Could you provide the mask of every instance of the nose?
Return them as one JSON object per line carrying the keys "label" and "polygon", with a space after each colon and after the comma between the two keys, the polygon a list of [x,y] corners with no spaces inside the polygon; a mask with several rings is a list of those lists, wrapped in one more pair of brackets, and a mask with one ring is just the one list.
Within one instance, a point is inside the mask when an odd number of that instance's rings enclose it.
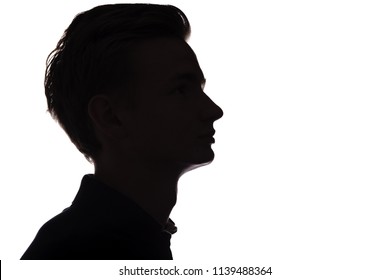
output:
{"label": "nose", "polygon": [[205,94],[204,95],[206,99],[202,107],[202,113],[201,111],[202,116],[202,120],[207,121],[211,121],[213,122],[221,118],[223,118],[222,117],[224,113],[222,109],[215,103]]}

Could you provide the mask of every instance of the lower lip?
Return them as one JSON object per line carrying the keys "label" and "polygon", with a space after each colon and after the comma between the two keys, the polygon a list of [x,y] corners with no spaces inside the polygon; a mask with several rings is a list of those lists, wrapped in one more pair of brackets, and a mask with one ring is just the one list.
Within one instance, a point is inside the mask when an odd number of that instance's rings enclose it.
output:
{"label": "lower lip", "polygon": [[211,144],[215,143],[215,141],[214,137],[210,136],[203,136],[205,137],[201,137],[200,139],[203,143],[204,142]]}

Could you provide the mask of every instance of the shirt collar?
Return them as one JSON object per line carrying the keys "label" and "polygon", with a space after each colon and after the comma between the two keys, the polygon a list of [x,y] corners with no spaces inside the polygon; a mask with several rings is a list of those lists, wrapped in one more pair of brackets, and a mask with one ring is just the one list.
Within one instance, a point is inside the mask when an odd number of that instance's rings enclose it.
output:
{"label": "shirt collar", "polygon": [[161,226],[158,222],[133,201],[129,198],[120,193],[114,189],[97,180],[93,174],[86,174],[83,178],[78,192],[71,206],[90,212],[94,212],[108,220],[110,223],[127,224],[132,228],[137,227],[148,228],[154,231],[159,231],[173,234],[177,232],[177,228],[174,223],[170,218],[165,226]]}

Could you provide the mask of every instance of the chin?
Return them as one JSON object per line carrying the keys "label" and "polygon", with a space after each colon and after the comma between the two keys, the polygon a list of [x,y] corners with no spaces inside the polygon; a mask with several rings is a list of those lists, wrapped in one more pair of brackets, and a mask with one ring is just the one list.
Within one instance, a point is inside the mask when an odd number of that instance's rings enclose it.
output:
{"label": "chin", "polygon": [[206,147],[200,147],[194,150],[184,158],[181,161],[184,167],[184,170],[182,174],[183,174],[189,171],[209,164],[214,160],[215,155],[213,151],[210,146]]}
{"label": "chin", "polygon": [[197,149],[192,153],[191,160],[188,161],[192,163],[194,163],[192,164],[203,166],[211,163],[214,159],[215,155],[212,149],[211,150],[211,146],[207,146],[209,147],[201,147]]}
{"label": "chin", "polygon": [[185,163],[185,168],[183,168],[183,170],[181,174],[182,175],[187,172],[198,168],[209,164],[213,161],[208,161],[210,162],[198,163]]}

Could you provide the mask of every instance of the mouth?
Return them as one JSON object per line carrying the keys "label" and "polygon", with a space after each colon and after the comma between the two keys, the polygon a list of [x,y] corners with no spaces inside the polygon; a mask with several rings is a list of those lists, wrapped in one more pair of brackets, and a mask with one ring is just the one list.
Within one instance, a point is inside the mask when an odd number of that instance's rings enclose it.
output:
{"label": "mouth", "polygon": [[210,130],[212,131],[209,131],[200,135],[199,138],[200,141],[204,143],[210,144],[214,144],[215,142],[215,140],[213,136],[214,136],[215,132],[215,130]]}
{"label": "mouth", "polygon": [[215,133],[215,130],[213,129],[208,131],[207,131],[203,133],[198,137],[203,138],[208,138],[206,137],[211,138],[215,139],[213,137]]}
{"label": "mouth", "polygon": [[201,141],[209,144],[214,144],[215,142],[215,141],[214,137],[210,136],[208,137],[204,137],[200,138]]}

